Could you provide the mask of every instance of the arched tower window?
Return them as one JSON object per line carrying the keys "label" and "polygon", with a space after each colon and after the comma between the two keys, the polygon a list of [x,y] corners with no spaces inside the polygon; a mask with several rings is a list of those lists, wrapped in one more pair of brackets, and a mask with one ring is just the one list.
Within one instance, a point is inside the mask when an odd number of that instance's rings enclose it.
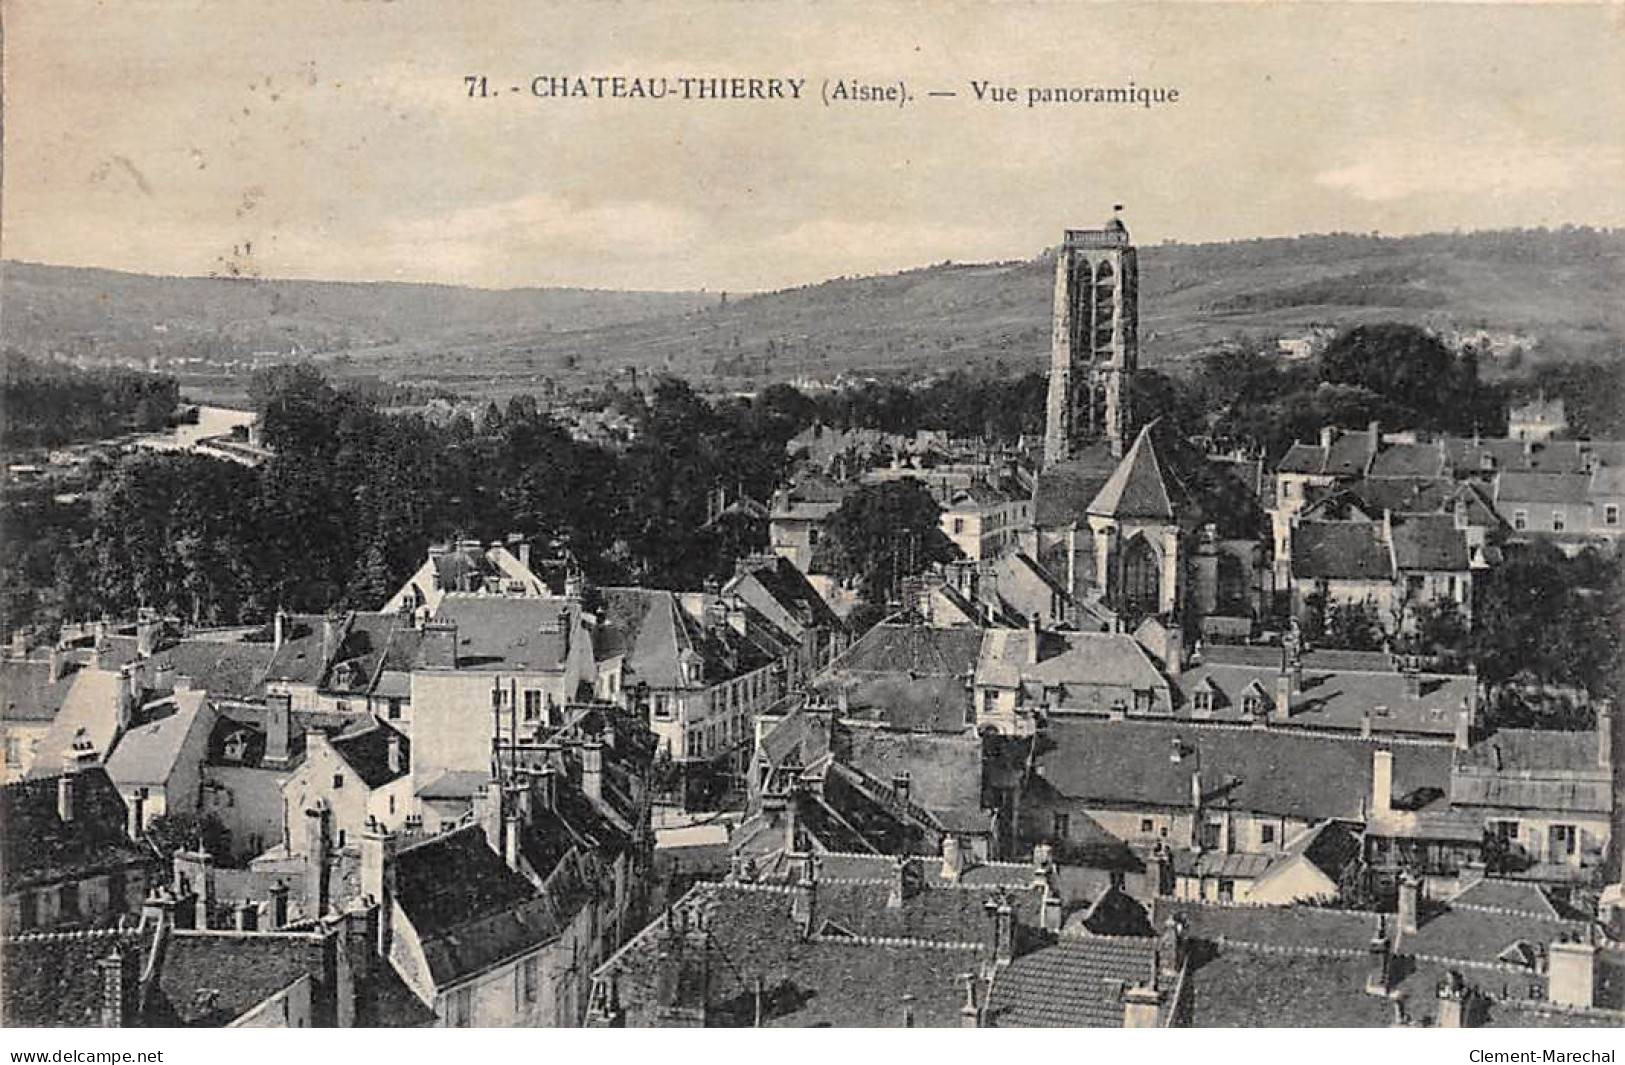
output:
{"label": "arched tower window", "polygon": [[1125,545],[1122,567],[1121,603],[1129,614],[1143,615],[1154,614],[1159,610],[1161,567],[1159,557],[1149,541],[1143,536],[1136,536]]}
{"label": "arched tower window", "polygon": [[1115,273],[1109,261],[1102,261],[1096,273],[1092,299],[1093,332],[1092,337],[1092,357],[1098,361],[1109,361],[1112,356],[1112,343],[1114,327],[1114,302],[1116,283]]}

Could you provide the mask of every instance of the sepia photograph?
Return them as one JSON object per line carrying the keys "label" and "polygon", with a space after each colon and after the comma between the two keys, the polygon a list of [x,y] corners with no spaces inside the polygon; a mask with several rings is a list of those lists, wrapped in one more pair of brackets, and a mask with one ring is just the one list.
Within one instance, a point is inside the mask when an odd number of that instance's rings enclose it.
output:
{"label": "sepia photograph", "polygon": [[[1300,1029],[1481,1029],[1440,1059],[1613,1063],[1625,1024],[1625,740],[1616,732],[1625,609],[1625,7],[1618,3],[749,2],[4,0],[0,235],[0,1040],[14,1062],[286,1061],[285,1045],[156,1033],[108,1043],[93,1028],[1279,1028],[1213,1051],[1323,1055]],[[484,1044],[442,1044],[378,1044],[413,1064]],[[1444,1045],[1410,1033],[1345,1060]],[[562,1048],[603,1054],[616,1036],[585,1032]]]}

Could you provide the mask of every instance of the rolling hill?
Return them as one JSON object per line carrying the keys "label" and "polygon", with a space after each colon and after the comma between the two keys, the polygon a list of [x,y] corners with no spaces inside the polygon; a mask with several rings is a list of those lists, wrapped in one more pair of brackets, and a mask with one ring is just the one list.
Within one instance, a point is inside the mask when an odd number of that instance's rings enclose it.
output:
{"label": "rolling hill", "polygon": [[[590,384],[627,367],[675,372],[722,387],[749,387],[805,375],[829,380],[839,373],[916,375],[952,367],[1012,375],[1043,367],[1048,352],[1053,259],[1048,251],[1030,260],[979,264],[945,263],[885,276],[853,278],[724,300],[703,295],[552,290],[481,291],[426,285],[227,281],[161,278],[18,264],[6,266],[3,341],[10,348],[91,344],[99,352],[170,350],[176,333],[212,363],[247,352],[311,352],[341,373],[436,386],[475,396],[530,391],[546,378],[568,386]],[[1619,359],[1625,344],[1625,231],[1569,229],[1401,237],[1332,235],[1199,245],[1164,244],[1140,249],[1142,364],[1168,368],[1237,338],[1266,339],[1375,320],[1412,321],[1446,331],[1485,332],[1502,342],[1501,373],[1518,359]]]}

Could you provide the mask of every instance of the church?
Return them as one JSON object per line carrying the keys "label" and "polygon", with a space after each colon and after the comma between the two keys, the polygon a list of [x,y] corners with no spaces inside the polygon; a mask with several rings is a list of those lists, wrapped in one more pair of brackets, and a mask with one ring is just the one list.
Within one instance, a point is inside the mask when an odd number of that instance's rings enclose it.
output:
{"label": "church", "polygon": [[1025,550],[1068,588],[1075,600],[1109,612],[1130,630],[1151,616],[1197,637],[1205,630],[1245,633],[1270,607],[1270,563],[1265,519],[1253,486],[1227,463],[1213,460],[1158,418],[1142,424],[1135,417],[1134,382],[1138,361],[1138,263],[1127,228],[1116,214],[1099,230],[1067,230],[1057,254],[1051,355],[1043,459],[1034,487],[1034,526]]}

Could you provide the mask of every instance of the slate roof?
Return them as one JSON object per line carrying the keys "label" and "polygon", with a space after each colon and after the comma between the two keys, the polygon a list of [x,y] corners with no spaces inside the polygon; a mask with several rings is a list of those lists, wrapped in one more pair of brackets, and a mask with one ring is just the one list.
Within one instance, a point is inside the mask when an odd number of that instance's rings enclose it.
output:
{"label": "slate roof", "polygon": [[[1313,821],[1359,818],[1370,797],[1373,751],[1385,745],[1365,740],[1283,729],[1257,729],[1137,720],[1116,721],[1057,717],[1045,732],[1052,746],[1038,756],[1039,773],[1058,793],[1078,801],[1135,807],[1190,807],[1192,774],[1199,771],[1206,804]],[[1394,793],[1401,796],[1425,787],[1443,792],[1449,781],[1450,747],[1413,744],[1394,744]],[[1172,760],[1172,744],[1177,737],[1185,751],[1179,763]]]}
{"label": "slate roof", "polygon": [[1471,565],[1465,532],[1457,528],[1453,516],[1448,514],[1418,515],[1394,515],[1391,522],[1394,564],[1401,570],[1450,571],[1467,571]]}
{"label": "slate roof", "polygon": [[1460,753],[1451,780],[1450,794],[1453,805],[1507,809],[1528,809],[1606,814],[1614,809],[1610,770],[1598,764],[1598,733],[1545,730],[1502,729]]}
{"label": "slate roof", "polygon": [[[606,588],[595,650],[599,661],[618,654],[625,656],[626,685],[644,683],[655,689],[701,689],[768,665],[771,659],[754,641],[742,637],[729,626],[707,629],[686,612],[674,594],[668,591],[637,588]],[[688,656],[699,656],[703,679],[694,683],[684,676],[683,661]]]}
{"label": "slate roof", "polygon": [[[1284,724],[1292,727],[1359,731],[1366,714],[1382,707],[1384,712],[1370,714],[1374,734],[1403,733],[1421,736],[1453,736],[1463,704],[1470,699],[1477,682],[1470,674],[1418,674],[1417,695],[1409,694],[1406,675],[1392,670],[1342,669],[1309,666],[1307,662],[1324,660],[1316,654],[1306,655],[1302,690],[1292,695],[1291,714]],[[1259,684],[1271,703],[1279,675],[1279,649],[1259,649],[1273,652],[1276,665],[1238,665],[1214,660],[1221,656],[1208,652],[1201,663],[1187,667],[1174,682],[1182,695],[1176,714],[1183,719],[1194,716],[1194,694],[1206,684],[1214,690],[1211,715],[1200,719],[1243,724],[1247,719],[1242,696],[1250,684]],[[1268,653],[1257,656],[1266,661],[1272,656]]]}
{"label": "slate roof", "polygon": [[565,667],[572,633],[566,630],[571,623],[568,604],[561,600],[541,598],[447,594],[436,611],[436,620],[453,622],[457,625],[458,668],[556,673]]}
{"label": "slate roof", "polygon": [[[678,903],[678,913],[706,913],[704,931],[672,934],[663,919],[644,929],[596,972],[599,982],[613,977],[630,1025],[643,1027],[658,1023],[663,988],[670,994],[673,978],[661,968],[702,949],[705,956],[703,992],[710,1027],[748,1026],[754,1022],[756,980],[762,981],[764,1027],[897,1027],[903,1024],[905,995],[912,996],[913,1023],[919,1027],[958,1027],[963,996],[960,974],[976,972],[985,953],[980,944],[986,933],[985,892],[955,889],[918,891],[903,907],[904,913],[918,906],[951,906],[933,918],[903,916],[885,908],[889,886],[819,883],[815,893],[814,936],[803,938],[792,917],[792,889],[774,884],[698,884]],[[906,927],[927,930],[928,937],[885,938],[845,926]]]}
{"label": "slate roof", "polygon": [[[375,716],[369,717],[329,740],[334,750],[357,774],[368,788],[376,788],[409,774],[411,745],[409,738]],[[392,738],[398,743],[400,755],[397,769],[391,770],[389,762],[389,749]]]}
{"label": "slate roof", "polygon": [[1293,578],[1309,579],[1386,581],[1392,578],[1392,561],[1388,547],[1382,540],[1380,526],[1366,521],[1301,521],[1294,527],[1291,540],[1291,565]]}
{"label": "slate roof", "polygon": [[776,556],[753,556],[739,562],[740,571],[725,589],[737,591],[741,585],[753,581],[761,586],[781,607],[801,624],[836,630],[840,627],[839,619],[798,568],[787,559]]}
{"label": "slate roof", "polygon": [[909,799],[929,810],[979,810],[982,802],[981,787],[982,742],[975,734],[921,734],[852,726],[841,729],[842,759],[882,784],[890,785],[895,777],[905,772],[910,780]]}
{"label": "slate roof", "polygon": [[0,939],[0,984],[6,991],[0,998],[0,1024],[7,1028],[33,1027],[100,1028],[104,978],[98,964],[116,952],[122,955],[126,981],[137,981],[151,944],[151,933],[104,929],[66,933],[27,934]]}
{"label": "slate roof", "polygon": [[65,823],[57,816],[58,776],[32,778],[0,787],[0,856],[0,893],[8,894],[25,888],[78,879],[122,869],[132,869],[156,862],[152,852],[130,840],[125,833],[127,811],[105,769],[92,766],[73,775],[74,819]]}
{"label": "slate roof", "polygon": [[1455,962],[1492,964],[1519,942],[1544,947],[1561,938],[1586,934],[1587,923],[1503,911],[1451,905],[1421,920],[1417,932],[1398,935],[1395,951]]}
{"label": "slate roof", "polygon": [[1457,759],[1460,765],[1511,772],[1524,771],[1597,771],[1599,767],[1599,737],[1595,730],[1581,731],[1504,728],[1474,744]]}
{"label": "slate roof", "polygon": [[1371,461],[1367,475],[1372,478],[1395,477],[1437,477],[1445,474],[1447,467],[1447,457],[1442,443],[1437,441],[1426,443],[1385,443]]}
{"label": "slate roof", "polygon": [[1174,915],[1185,919],[1188,936],[1217,943],[1222,941],[1265,946],[1359,952],[1363,955],[1380,928],[1392,926],[1393,914],[1387,915],[1385,926],[1382,915],[1360,911],[1331,909],[1305,905],[1268,907],[1198,902],[1159,898],[1152,904],[1152,924],[1160,928]]}
{"label": "slate roof", "polygon": [[987,1007],[987,1025],[994,1027],[1122,1027],[1124,1022],[1124,990],[1153,980],[1156,963],[1154,938],[1104,938],[1064,936],[1055,944],[1019,957],[994,977]]}
{"label": "slate roof", "polygon": [[963,677],[940,675],[917,676],[880,674],[874,675],[845,676],[816,683],[817,690],[832,703],[840,697],[836,693],[844,690],[847,702],[841,718],[851,721],[875,721],[897,730],[931,733],[957,733],[967,730],[967,716],[972,704],[972,694]]}
{"label": "slate roof", "polygon": [[1495,479],[1493,488],[1495,501],[1500,506],[1522,503],[1583,505],[1588,501],[1591,477],[1583,474],[1501,472]]}
{"label": "slate roof", "polygon": [[1078,450],[1068,459],[1045,468],[1039,472],[1034,489],[1034,524],[1040,528],[1051,528],[1075,523],[1084,527],[1087,509],[1116,469],[1119,463],[1104,441],[1096,441]]}
{"label": "slate roof", "polygon": [[287,614],[284,621],[284,642],[274,650],[264,679],[299,684],[317,685],[324,675],[331,657],[343,643],[348,625],[348,620],[335,619],[335,646],[327,646],[325,640],[325,619],[323,615],[309,614]]}
{"label": "slate roof", "polygon": [[127,730],[105,763],[108,775],[117,782],[128,784],[164,784],[173,772],[187,740],[194,728],[213,728],[213,710],[207,706],[205,693],[201,691],[182,691],[173,696],[174,711],[167,716]]}
{"label": "slate roof", "polygon": [[1301,834],[1286,847],[1277,861],[1282,862],[1303,858],[1334,883],[1338,881],[1349,863],[1361,855],[1362,847],[1360,839],[1341,822],[1327,821]]}
{"label": "slate roof", "polygon": [[73,673],[77,667],[70,663],[65,673],[53,682],[50,678],[50,663],[46,660],[6,659],[0,660],[0,722],[49,722],[56,716],[72,684]]}
{"label": "slate roof", "polygon": [[117,672],[101,669],[84,668],[75,672],[61,708],[40,743],[29,771],[29,777],[50,775],[61,771],[67,764],[71,750],[76,744],[99,756],[105,756],[118,736],[120,708],[128,698],[128,682]]}
{"label": "slate roof", "polygon": [[883,621],[873,627],[830,663],[827,673],[911,674],[918,676],[943,676],[962,680],[975,668],[982,643],[982,631],[976,628],[960,627],[939,628],[926,625]]}
{"label": "slate roof", "polygon": [[1120,633],[1073,632],[1041,633],[1039,659],[1036,665],[1026,665],[1026,653],[1032,637],[1030,630],[987,630],[976,680],[981,684],[986,670],[990,679],[1007,675],[1013,669],[1023,681],[1047,686],[1073,684],[1109,685],[1144,690],[1165,689],[1166,681],[1142,646],[1130,636]]}
{"label": "slate roof", "polygon": [[193,932],[176,929],[167,943],[155,995],[143,1019],[146,1024],[167,1027],[220,1027],[228,1024],[303,977],[320,980],[323,972],[323,950],[321,936],[308,933],[257,933]]}
{"label": "slate roof", "polygon": [[1151,432],[1149,425],[1138,434],[1129,450],[1089,505],[1088,513],[1123,519],[1149,519],[1172,522],[1175,517],[1174,505]]}
{"label": "slate roof", "polygon": [[1517,912],[1543,918],[1558,919],[1563,916],[1541,886],[1527,881],[1505,879],[1496,877],[1485,877],[1470,885],[1448,900],[1452,908],[1479,907]]}
{"label": "slate roof", "polygon": [[275,655],[271,643],[218,641],[195,639],[183,639],[159,650],[152,658],[156,668],[162,668],[167,662],[177,676],[189,676],[193,688],[204,691],[218,698],[248,699],[257,696]]}
{"label": "slate roof", "polygon": [[1225,946],[1214,954],[1204,956],[1195,962],[1189,973],[1190,1026],[1205,1028],[1255,1028],[1388,1027],[1395,1018],[1391,1001],[1367,993],[1364,986],[1372,964],[1364,957],[1298,955],[1253,951],[1241,946]]}
{"label": "slate roof", "polygon": [[505,959],[539,948],[559,934],[550,906],[525,877],[511,869],[490,849],[479,826],[471,825],[401,850],[396,858],[396,899],[417,933],[434,983],[441,988]]}

